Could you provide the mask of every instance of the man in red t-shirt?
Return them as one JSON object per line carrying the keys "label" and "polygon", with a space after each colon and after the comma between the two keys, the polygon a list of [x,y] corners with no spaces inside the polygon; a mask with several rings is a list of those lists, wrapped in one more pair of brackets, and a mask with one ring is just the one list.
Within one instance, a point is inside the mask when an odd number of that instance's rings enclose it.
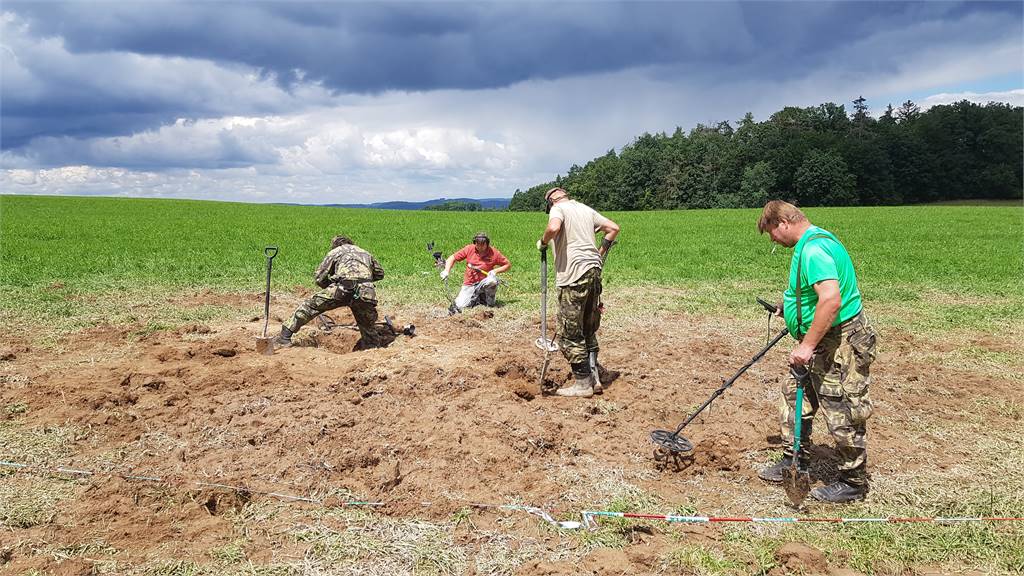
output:
{"label": "man in red t-shirt", "polygon": [[447,278],[454,263],[463,260],[467,262],[463,285],[455,301],[455,306],[459,311],[478,304],[494,307],[499,280],[497,274],[505,272],[511,268],[509,260],[499,251],[490,245],[490,240],[486,233],[480,232],[473,239],[473,243],[464,247],[447,258],[444,269],[440,273],[442,280]]}

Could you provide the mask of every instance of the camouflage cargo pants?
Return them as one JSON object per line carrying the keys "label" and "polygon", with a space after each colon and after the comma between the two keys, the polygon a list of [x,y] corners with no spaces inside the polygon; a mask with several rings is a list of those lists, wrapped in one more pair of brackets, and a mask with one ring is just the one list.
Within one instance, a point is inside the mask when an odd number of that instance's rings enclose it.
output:
{"label": "camouflage cargo pants", "polygon": [[595,267],[588,270],[576,283],[559,288],[559,344],[563,355],[570,364],[588,363],[588,353],[599,349],[596,333],[600,325],[600,309],[602,288],[600,268]]}
{"label": "camouflage cargo pants", "polygon": [[[835,442],[839,457],[838,468],[840,478],[851,484],[860,485],[867,483],[866,464],[866,423],[872,412],[872,404],[869,395],[870,367],[876,356],[876,334],[866,315],[862,314],[828,331],[817,347],[810,368],[810,386],[805,391],[802,426],[802,443],[809,441],[812,421],[819,408],[823,411],[830,434]],[[780,403],[780,422],[783,439],[787,446],[792,446],[796,391],[796,383],[791,377],[783,383],[783,397]]]}
{"label": "camouflage cargo pants", "polygon": [[294,333],[321,313],[344,306],[349,306],[358,326],[361,337],[361,348],[372,348],[380,346],[380,339],[376,327],[378,316],[376,308],[375,288],[368,284],[357,285],[355,292],[338,285],[333,285],[313,295],[305,301],[297,308],[292,318],[283,325]]}

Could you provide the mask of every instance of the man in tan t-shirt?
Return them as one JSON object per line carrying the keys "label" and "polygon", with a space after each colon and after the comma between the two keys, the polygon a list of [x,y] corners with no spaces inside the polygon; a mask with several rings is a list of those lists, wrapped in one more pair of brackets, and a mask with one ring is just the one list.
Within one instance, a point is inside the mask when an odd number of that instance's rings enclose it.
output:
{"label": "man in tan t-shirt", "polygon": [[[559,289],[559,310],[558,314],[560,345],[563,355],[570,364],[575,378],[575,385],[556,390],[557,396],[588,397],[603,391],[598,378],[591,370],[590,355],[594,354],[594,366],[599,347],[596,335],[600,322],[601,274],[604,256],[619,232],[619,226],[586,205],[571,199],[564,189],[555,187],[545,194],[549,216],[548,224],[538,244],[538,250],[546,250],[552,239],[555,254],[556,284]],[[595,234],[598,230],[605,234],[599,249],[595,243]]]}

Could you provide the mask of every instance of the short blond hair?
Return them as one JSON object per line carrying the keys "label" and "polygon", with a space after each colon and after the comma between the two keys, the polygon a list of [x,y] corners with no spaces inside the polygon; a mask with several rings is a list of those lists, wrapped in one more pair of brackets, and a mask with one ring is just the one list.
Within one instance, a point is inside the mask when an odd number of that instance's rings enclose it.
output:
{"label": "short blond hair", "polygon": [[776,226],[782,221],[793,223],[807,221],[807,218],[803,212],[793,204],[780,200],[770,200],[764,207],[760,218],[757,225],[759,232],[763,234]]}

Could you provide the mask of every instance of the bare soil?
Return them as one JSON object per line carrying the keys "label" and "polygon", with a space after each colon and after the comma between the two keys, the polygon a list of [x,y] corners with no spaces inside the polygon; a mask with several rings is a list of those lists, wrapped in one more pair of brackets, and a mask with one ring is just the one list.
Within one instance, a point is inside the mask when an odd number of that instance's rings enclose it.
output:
{"label": "bare soil", "polygon": [[[445,318],[421,310],[395,320],[417,325],[417,337],[398,336],[388,348],[353,352],[359,333],[341,328],[324,335],[312,323],[300,332],[297,346],[264,357],[254,351],[262,320],[251,318],[140,335],[137,327],[99,327],[65,337],[55,349],[6,336],[0,348],[0,406],[27,404],[27,412],[4,415],[24,427],[69,426],[85,431],[65,465],[166,478],[171,484],[148,483],[101,475],[86,482],[47,525],[4,531],[5,542],[75,543],[87,538],[100,540],[140,561],[161,554],[209,563],[208,550],[239,537],[227,514],[270,492],[343,500],[347,497],[387,503],[375,511],[391,516],[445,519],[472,503],[501,504],[516,502],[542,507],[558,519],[579,520],[578,510],[599,508],[607,495],[587,479],[615,476],[662,500],[665,514],[686,503],[702,514],[769,515],[785,511],[783,492],[758,480],[756,470],[780,449],[775,405],[789,343],[784,341],[685,431],[697,448],[677,466],[659,467],[652,458],[651,430],[673,428],[764,344],[764,332],[744,321],[672,315],[605,326],[601,359],[613,379],[604,394],[587,400],[543,396],[537,383],[543,353],[532,345],[539,331],[537,321],[500,309]],[[894,328],[883,328],[872,393],[878,414],[940,420],[982,410],[994,429],[1016,426],[1011,417],[975,400],[1019,397],[1018,383],[1007,377],[969,372],[922,359],[914,350],[936,348]],[[626,549],[597,548],[580,563],[533,560],[520,565],[517,574],[652,573],[672,544],[657,529],[653,534],[639,533]],[[870,430],[872,473],[950,467],[971,454],[908,443],[903,428],[874,424]],[[88,561],[33,554],[22,545],[0,564],[0,573],[15,574],[38,568],[57,574],[89,573]],[[479,508],[473,512],[476,525],[558,540],[558,532],[537,532],[535,516],[510,525],[496,522],[515,513]],[[789,570],[827,574],[828,564],[819,551],[795,544],[780,551],[779,562]],[[830,481],[831,447],[822,423],[815,435],[815,480]],[[252,305],[256,297],[208,294],[183,304]],[[557,352],[547,375],[556,385],[568,382],[571,373]],[[717,527],[693,526],[682,530],[683,539],[717,538]],[[280,542],[267,535],[251,534],[253,551]],[[1019,351],[1019,345],[979,338],[977,345]],[[198,485],[195,481],[247,487],[251,494]],[[353,321],[346,310],[330,313],[339,324]],[[290,313],[290,305],[274,307],[277,319]],[[313,509],[318,505],[296,502],[292,506]],[[290,542],[299,558],[303,544]]]}

